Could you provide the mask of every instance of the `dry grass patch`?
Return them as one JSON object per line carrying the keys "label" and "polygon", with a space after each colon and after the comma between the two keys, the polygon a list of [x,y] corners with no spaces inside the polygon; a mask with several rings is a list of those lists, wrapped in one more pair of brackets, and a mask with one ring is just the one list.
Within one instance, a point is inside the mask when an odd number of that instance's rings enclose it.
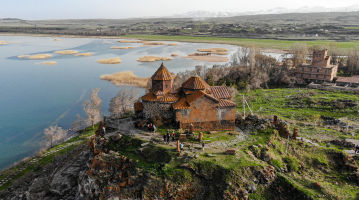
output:
{"label": "dry grass patch", "polygon": [[63,50],[59,51],[56,51],[53,53],[65,55],[72,54],[77,54],[78,52],[79,51],[71,50]]}
{"label": "dry grass patch", "polygon": [[227,52],[212,52],[212,54],[221,55],[227,55]]}
{"label": "dry grass patch", "polygon": [[5,45],[8,44],[4,41],[0,41],[0,45]]}
{"label": "dry grass patch", "polygon": [[225,48],[210,48],[208,49],[197,49],[197,51],[202,52],[226,52],[229,50]]}
{"label": "dry grass patch", "polygon": [[130,49],[135,48],[131,46],[127,46],[125,47],[109,47],[112,49]]}
{"label": "dry grass patch", "polygon": [[97,60],[98,63],[103,64],[117,64],[121,63],[121,59],[118,57],[113,58],[101,59]]}
{"label": "dry grass patch", "polygon": [[91,52],[86,52],[88,53],[81,53],[74,55],[77,56],[91,56],[95,54]]}
{"label": "dry grass patch", "polygon": [[55,61],[48,61],[46,62],[37,63],[35,64],[42,65],[55,65],[58,63]]}
{"label": "dry grass patch", "polygon": [[34,59],[43,59],[52,57],[52,55],[48,54],[35,54],[37,55],[33,55],[25,58]]}
{"label": "dry grass patch", "polygon": [[107,41],[101,43],[105,44],[110,44],[110,42],[105,42]]}
{"label": "dry grass patch", "polygon": [[32,56],[29,55],[20,55],[16,57],[20,58],[28,58]]}
{"label": "dry grass patch", "polygon": [[206,56],[194,56],[188,55],[190,56],[186,56],[182,58],[188,58],[199,61],[216,62],[227,62],[229,59],[227,57],[219,56],[210,55]]}
{"label": "dry grass patch", "polygon": [[131,71],[123,71],[125,72],[120,72],[112,74],[102,75],[100,77],[101,80],[107,80],[117,85],[128,85],[133,86],[146,88],[147,87],[147,83],[149,79],[149,77],[147,78],[138,77]]}
{"label": "dry grass patch", "polygon": [[178,56],[180,56],[178,54],[174,53],[172,53],[171,56],[175,56],[173,57]]}
{"label": "dry grass patch", "polygon": [[142,43],[147,41],[141,41],[127,40],[120,40],[116,42],[125,43]]}
{"label": "dry grass patch", "polygon": [[165,43],[163,42],[148,42],[144,41],[143,44],[146,45],[165,45]]}
{"label": "dry grass patch", "polygon": [[141,58],[137,59],[137,61],[142,62],[152,62],[161,60],[165,61],[168,60],[172,60],[172,58],[170,57],[166,57],[150,56],[145,56],[143,57],[139,57]]}
{"label": "dry grass patch", "polygon": [[62,41],[59,39],[54,39],[54,41]]}
{"label": "dry grass patch", "polygon": [[169,44],[164,44],[170,46],[175,46],[179,44],[176,43],[167,43]]}

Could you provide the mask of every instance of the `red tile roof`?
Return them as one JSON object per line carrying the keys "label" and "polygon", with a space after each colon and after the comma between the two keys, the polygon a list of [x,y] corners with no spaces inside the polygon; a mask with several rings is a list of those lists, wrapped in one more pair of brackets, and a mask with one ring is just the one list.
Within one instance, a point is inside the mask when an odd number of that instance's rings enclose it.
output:
{"label": "red tile roof", "polygon": [[165,93],[161,91],[157,90],[159,91],[154,92],[153,94],[157,96],[161,96],[165,95]]}
{"label": "red tile roof", "polygon": [[220,99],[219,102],[219,107],[236,107],[237,106],[236,103],[233,102],[228,100]]}
{"label": "red tile roof", "polygon": [[176,96],[178,95],[168,94],[160,96],[158,96],[154,95],[154,92],[151,92],[141,97],[142,100],[146,101],[150,101],[165,102],[173,102],[178,101],[179,97]]}
{"label": "red tile roof", "polygon": [[182,85],[183,88],[190,89],[205,89],[210,87],[210,85],[209,85],[199,76],[193,76],[184,83]]}
{"label": "red tile roof", "polygon": [[232,97],[227,87],[225,86],[211,86],[210,89],[212,91],[212,95],[217,98],[220,99],[230,99]]}
{"label": "red tile roof", "polygon": [[172,107],[176,110],[185,109],[189,109],[190,107],[188,103],[187,103],[185,98],[181,98],[179,101],[172,105]]}
{"label": "red tile roof", "polygon": [[163,62],[161,65],[151,78],[153,80],[171,80],[174,78],[174,74],[173,76],[169,71],[163,64]]}
{"label": "red tile roof", "polygon": [[194,92],[190,90],[188,90],[184,92],[186,93],[184,94],[190,95],[188,94],[193,94]]}
{"label": "red tile roof", "polygon": [[338,82],[353,83],[359,83],[359,75],[354,75],[351,77],[340,77],[335,81]]}
{"label": "red tile roof", "polygon": [[190,105],[193,101],[194,102],[203,97],[205,94],[203,91],[200,90],[191,95],[187,97],[187,101]]}
{"label": "red tile roof", "polygon": [[142,102],[137,102],[135,103],[134,104],[134,108],[136,112],[138,111],[142,111],[143,110],[143,106]]}

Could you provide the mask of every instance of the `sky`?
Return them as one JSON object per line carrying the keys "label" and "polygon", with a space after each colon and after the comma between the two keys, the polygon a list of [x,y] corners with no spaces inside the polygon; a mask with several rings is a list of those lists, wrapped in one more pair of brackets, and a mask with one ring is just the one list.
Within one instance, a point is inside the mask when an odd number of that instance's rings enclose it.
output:
{"label": "sky", "polygon": [[55,19],[111,19],[132,18],[156,16],[169,16],[175,14],[181,14],[191,11],[240,12],[266,10],[277,7],[284,7],[290,9],[294,9],[306,6],[310,7],[319,6],[330,8],[341,7],[347,7],[358,3],[358,0],[343,0],[339,1],[327,0],[302,0],[298,1],[288,0],[211,0],[60,0],[0,0],[0,18],[18,18],[28,20]]}

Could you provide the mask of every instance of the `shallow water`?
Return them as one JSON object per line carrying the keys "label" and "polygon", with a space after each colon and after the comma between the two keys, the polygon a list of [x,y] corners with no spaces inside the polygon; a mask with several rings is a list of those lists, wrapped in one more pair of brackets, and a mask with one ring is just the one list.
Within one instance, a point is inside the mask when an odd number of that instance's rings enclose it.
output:
{"label": "shallow water", "polygon": [[[34,155],[41,147],[41,138],[44,129],[55,124],[65,129],[69,129],[77,114],[85,116],[82,107],[81,102],[88,99],[92,88],[101,88],[99,95],[103,102],[102,112],[107,115],[109,100],[118,93],[121,88],[130,88],[126,86],[120,87],[99,78],[102,74],[110,74],[131,69],[137,76],[150,77],[157,69],[161,65],[161,61],[151,62],[136,62],[139,57],[150,55],[170,57],[171,53],[178,53],[179,57],[173,57],[173,61],[164,61],[164,65],[172,72],[176,73],[187,70],[193,70],[196,65],[206,65],[210,67],[215,64],[225,64],[221,63],[202,62],[180,57],[196,52],[197,48],[213,48],[220,47],[229,49],[228,57],[237,50],[238,46],[229,45],[175,42],[178,46],[150,46],[142,47],[137,43],[120,43],[115,39],[71,38],[61,38],[61,41],[56,41],[51,37],[5,36],[0,36],[0,40],[11,41],[21,41],[21,43],[10,43],[6,45],[0,45],[0,140],[0,169],[5,167],[28,156]],[[80,53],[93,52],[95,56],[85,57],[77,57],[73,55],[62,55],[52,53],[58,50],[76,50]],[[110,65],[96,63],[97,59],[119,57],[123,60],[121,64]],[[31,60],[24,58],[18,58],[19,55],[32,55],[35,54],[50,54],[54,57],[41,60]],[[111,46],[134,46],[134,49],[110,49]],[[56,61],[58,65],[41,65],[35,64],[46,61]],[[143,95],[145,90],[137,88]],[[104,44],[105,40],[111,44]]]}

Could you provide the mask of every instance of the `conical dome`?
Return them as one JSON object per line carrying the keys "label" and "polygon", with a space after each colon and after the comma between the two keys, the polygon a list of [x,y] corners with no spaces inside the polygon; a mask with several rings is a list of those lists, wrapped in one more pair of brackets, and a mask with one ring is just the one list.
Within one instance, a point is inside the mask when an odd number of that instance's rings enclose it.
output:
{"label": "conical dome", "polygon": [[151,78],[153,80],[171,80],[173,79],[172,75],[169,71],[163,64],[163,62],[161,65]]}
{"label": "conical dome", "polygon": [[188,89],[194,89],[192,90],[198,89],[202,89],[200,90],[210,88],[210,84],[209,86],[200,76],[193,76],[184,83],[182,85],[183,88]]}

